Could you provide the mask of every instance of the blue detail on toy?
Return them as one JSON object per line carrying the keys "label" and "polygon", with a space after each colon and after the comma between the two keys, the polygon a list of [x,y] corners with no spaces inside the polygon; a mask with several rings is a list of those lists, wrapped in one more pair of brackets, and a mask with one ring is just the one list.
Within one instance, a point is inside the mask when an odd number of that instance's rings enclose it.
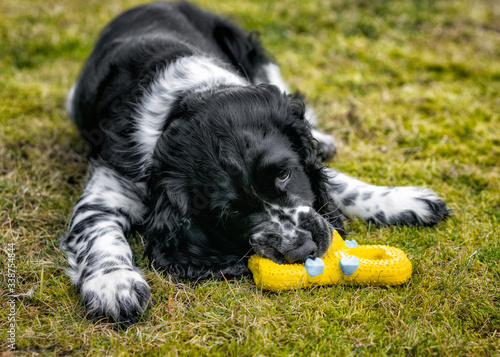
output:
{"label": "blue detail on toy", "polygon": [[359,259],[355,256],[351,256],[347,257],[341,257],[340,260],[339,265],[344,275],[352,275],[356,271],[360,264]]}
{"label": "blue detail on toy", "polygon": [[305,263],[304,267],[307,272],[309,276],[314,277],[324,273],[325,264],[323,260],[319,258],[312,259],[308,258],[305,262]]}
{"label": "blue detail on toy", "polygon": [[351,248],[356,248],[358,245],[358,243],[354,240],[345,240],[345,246]]}

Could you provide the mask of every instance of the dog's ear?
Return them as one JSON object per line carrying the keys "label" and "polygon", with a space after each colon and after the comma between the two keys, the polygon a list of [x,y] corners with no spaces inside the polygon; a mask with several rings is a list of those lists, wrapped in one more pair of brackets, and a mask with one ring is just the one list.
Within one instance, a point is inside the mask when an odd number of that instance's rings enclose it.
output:
{"label": "dog's ear", "polygon": [[[188,199],[190,195],[181,191],[174,192],[165,190],[167,187],[174,188],[161,182],[150,190],[150,197],[154,197],[154,202],[150,202],[152,209],[148,217],[146,229],[144,234],[146,239],[145,255],[149,260],[151,265],[158,269],[163,270],[179,278],[196,279],[203,279],[211,277],[222,278],[237,276],[248,272],[245,254],[250,248],[246,246],[241,253],[235,253],[234,247],[225,245],[225,241],[221,239],[217,240],[217,235],[213,234],[214,240],[210,241],[205,228],[196,217],[204,207],[207,202],[197,201],[196,194],[193,200]],[[215,223],[211,221],[207,223],[210,229]],[[202,195],[197,197],[202,200],[206,197]]]}
{"label": "dog's ear", "polygon": [[330,197],[328,190],[328,178],[325,167],[321,162],[317,155],[316,146],[317,142],[313,138],[310,125],[305,118],[305,107],[300,93],[287,96],[288,103],[287,107],[288,111],[284,127],[282,132],[286,134],[292,143],[294,149],[301,158],[301,162],[310,181],[315,196],[314,209],[329,221],[336,230],[344,237],[345,232],[340,212],[337,206]]}
{"label": "dog's ear", "polygon": [[166,258],[163,254],[175,245],[175,237],[183,225],[189,224],[185,214],[186,209],[184,208],[182,194],[178,194],[176,199],[177,203],[172,200],[172,193],[168,194],[165,189],[158,184],[157,186],[150,186],[149,190],[150,204],[151,210],[148,217],[145,222],[145,229],[144,233],[146,241],[145,254],[155,266],[163,266],[167,262],[162,262]]}
{"label": "dog's ear", "polygon": [[[165,131],[157,142],[150,169],[147,183],[150,212],[144,224],[145,239],[147,240],[145,254],[150,258],[151,263],[155,258],[159,264],[154,265],[162,265],[157,255],[170,250],[172,245],[175,245],[176,236],[182,227],[189,224],[189,219],[188,212],[190,203],[185,181],[178,177],[170,171],[167,163],[172,164],[172,160],[168,160],[172,156],[167,145],[167,134]],[[175,131],[175,122],[170,125],[169,129]]]}

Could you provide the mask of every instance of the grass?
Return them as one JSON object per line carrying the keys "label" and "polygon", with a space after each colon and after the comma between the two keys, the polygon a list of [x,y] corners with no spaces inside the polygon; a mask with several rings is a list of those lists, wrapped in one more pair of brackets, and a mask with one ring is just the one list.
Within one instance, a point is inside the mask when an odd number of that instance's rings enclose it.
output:
{"label": "grass", "polygon": [[[16,349],[19,355],[272,355],[480,355],[500,355],[500,183],[500,2],[485,0],[426,0],[374,1],[362,0],[196,1],[205,7],[229,16],[248,29],[259,29],[264,44],[279,62],[290,85],[305,92],[321,118],[321,127],[337,138],[340,152],[331,165],[373,184],[428,186],[444,197],[454,211],[451,218],[433,228],[390,227],[380,229],[357,220],[347,223],[352,236],[364,244],[389,244],[405,249],[415,267],[410,283],[394,288],[337,286],[279,293],[260,292],[249,278],[194,282],[173,280],[145,267],[140,236],[132,240],[137,258],[152,289],[154,302],[150,318],[124,331],[86,321],[76,293],[65,273],[66,262],[58,246],[72,206],[82,190],[86,171],[85,146],[63,110],[64,98],[104,24],[123,10],[137,3],[131,0],[117,2],[90,0],[5,0],[0,3],[0,214],[1,266],[7,268],[9,244],[15,244],[16,295],[33,289],[33,296],[15,299]],[[8,356],[9,297],[7,270],[2,268],[0,308],[0,350]]]}

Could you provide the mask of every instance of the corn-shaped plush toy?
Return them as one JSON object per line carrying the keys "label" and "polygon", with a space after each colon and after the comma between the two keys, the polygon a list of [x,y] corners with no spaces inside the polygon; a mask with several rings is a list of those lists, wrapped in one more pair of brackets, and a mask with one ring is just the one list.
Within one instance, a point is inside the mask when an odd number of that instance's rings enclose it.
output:
{"label": "corn-shaped plush toy", "polygon": [[412,265],[404,252],[396,248],[380,245],[359,245],[354,241],[344,241],[336,231],[334,231],[332,243],[330,248],[323,258],[309,259],[303,264],[290,264],[284,265],[275,263],[269,259],[254,254],[249,260],[249,267],[252,272],[256,285],[264,289],[275,291],[293,289],[315,285],[326,285],[342,283],[362,285],[398,285],[407,281],[411,275]]}

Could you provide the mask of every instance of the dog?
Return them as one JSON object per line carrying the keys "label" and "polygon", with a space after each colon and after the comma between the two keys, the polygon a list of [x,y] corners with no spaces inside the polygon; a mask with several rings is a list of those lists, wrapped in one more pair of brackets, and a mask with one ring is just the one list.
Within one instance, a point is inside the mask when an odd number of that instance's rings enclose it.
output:
{"label": "dog", "polygon": [[358,217],[382,226],[393,224],[431,226],[447,217],[450,212],[443,200],[430,190],[408,187],[380,187],[367,184],[324,166],[321,162],[332,158],[336,151],[334,139],[316,129],[315,111],[305,105],[301,95],[291,93],[280,74],[279,67],[267,55],[255,33],[248,34],[227,20],[185,2],[158,2],[136,7],[118,16],[104,29],[68,96],[67,111],[89,145],[89,176],[83,193],[72,210],[68,231],[61,240],[61,247],[67,254],[70,275],[90,319],[105,318],[127,326],[137,321],[151,305],[150,288],[135,263],[127,238],[135,231],[145,236],[145,253],[153,267],[182,279],[225,278],[249,273],[247,262],[250,255],[256,253],[283,264],[322,256],[330,245],[333,228],[345,236],[343,217]]}

